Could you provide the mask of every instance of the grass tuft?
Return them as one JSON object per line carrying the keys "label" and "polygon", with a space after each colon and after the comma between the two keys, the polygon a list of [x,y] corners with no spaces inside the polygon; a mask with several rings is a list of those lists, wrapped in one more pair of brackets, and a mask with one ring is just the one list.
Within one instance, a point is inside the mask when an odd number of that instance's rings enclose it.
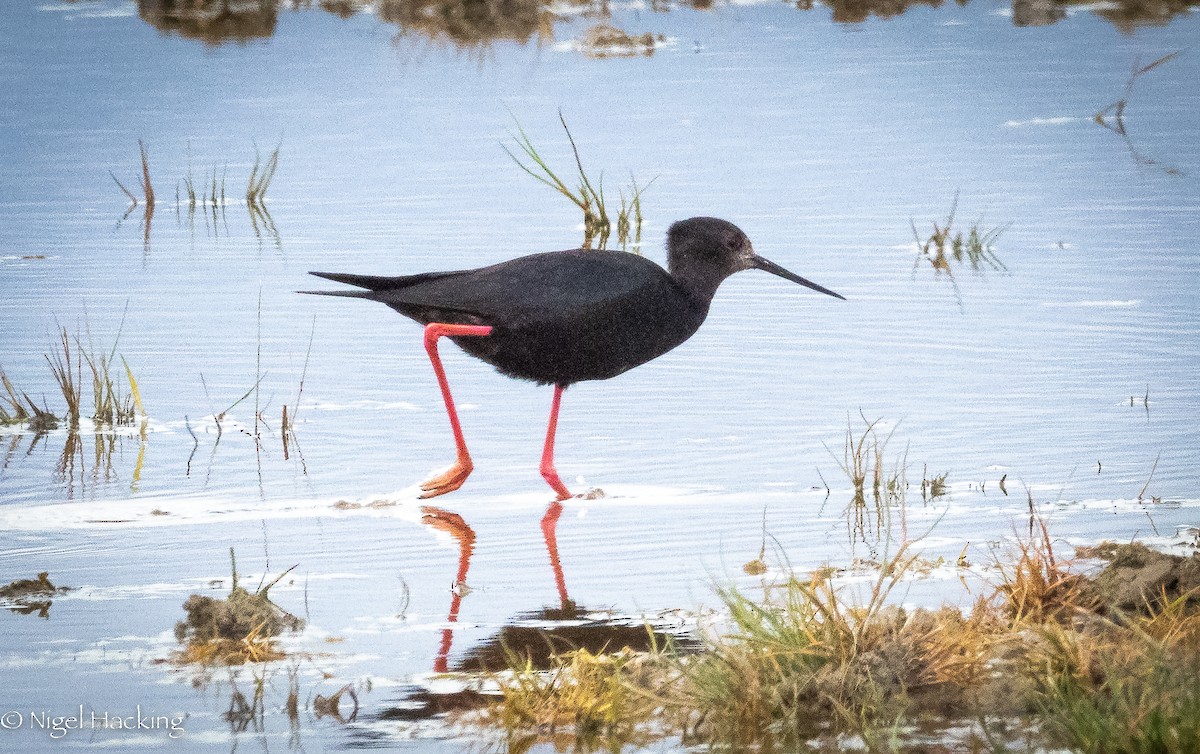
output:
{"label": "grass tuft", "polygon": [[48,572],[40,572],[35,579],[17,579],[6,585],[0,585],[0,602],[9,603],[5,606],[12,612],[20,614],[37,614],[40,618],[49,619],[49,612],[55,596],[71,591],[73,587],[59,586],[50,581]]}
{"label": "grass tuft", "polygon": [[0,396],[0,426],[10,426],[24,423],[37,435],[57,428],[59,419],[47,407],[38,405],[26,392],[17,390],[2,368],[0,368],[0,385],[4,387],[5,394]]}
{"label": "grass tuft", "polygon": [[935,270],[953,277],[951,260],[957,264],[967,263],[974,272],[988,267],[996,271],[1009,271],[995,253],[994,244],[1012,223],[987,229],[982,229],[979,221],[970,226],[965,235],[961,229],[955,229],[954,224],[959,196],[957,191],[949,213],[943,224],[933,223],[933,229],[929,236],[923,239],[913,223],[912,228],[918,251],[917,263],[922,258],[927,259]]}
{"label": "grass tuft", "polygon": [[64,326],[59,334],[60,351],[56,351],[45,357],[67,406],[66,418],[70,429],[77,430],[79,426],[80,415],[82,374],[82,360],[76,355],[73,360],[70,335]]}
{"label": "grass tuft", "polygon": [[[500,145],[507,155],[525,172],[538,181],[552,188],[581,210],[583,215],[584,237],[582,248],[590,249],[594,241],[600,251],[606,249],[613,227],[604,193],[602,172],[594,182],[584,169],[577,145],[561,112],[559,119],[570,144],[578,174],[578,185],[572,189],[554,171],[540,154],[518,122],[514,138],[523,154],[530,162],[526,163],[504,144]],[[624,251],[632,244],[635,248],[640,244],[643,220],[640,196],[654,181],[641,188],[632,177],[630,192],[627,198],[624,190],[620,190],[620,206],[617,212],[616,227],[619,243]]]}
{"label": "grass tuft", "polygon": [[277,146],[268,156],[266,160],[262,161],[256,146],[255,162],[247,185],[246,200],[249,207],[260,208],[264,202],[267,189],[272,181],[278,165],[280,146]]}
{"label": "grass tuft", "polygon": [[[113,354],[98,354],[81,349],[81,353],[92,374],[93,400],[94,411],[92,417],[94,424],[116,426],[133,424],[136,414],[132,393],[126,395],[112,377]],[[132,381],[132,374],[125,365],[128,376]]]}
{"label": "grass tuft", "polygon": [[588,751],[598,748],[611,748],[612,744],[647,743],[657,737],[646,729],[658,705],[657,697],[643,685],[647,677],[641,672],[648,659],[658,656],[635,653],[625,648],[618,652],[594,654],[583,649],[552,656],[550,670],[536,670],[531,658],[508,653],[509,671],[500,678],[503,697],[495,712],[496,718],[505,729],[524,739],[547,737],[553,740],[563,734],[574,739],[577,748]]}
{"label": "grass tuft", "polygon": [[892,461],[887,459],[886,448],[894,433],[895,427],[884,437],[877,428],[882,419],[869,420],[860,413],[865,428],[857,437],[848,419],[841,457],[825,446],[852,485],[853,493],[847,509],[848,519],[851,515],[854,532],[865,540],[870,532],[882,533],[891,528],[893,510],[899,510],[902,533],[905,526],[904,508],[907,488],[907,451]]}
{"label": "grass tuft", "polygon": [[1047,524],[1040,517],[1029,538],[1018,541],[1016,561],[1008,566],[997,560],[1002,580],[995,595],[1006,618],[1015,625],[1067,622],[1080,611],[1093,607],[1087,597],[1087,579],[1082,575],[1072,572],[1064,561],[1056,557]]}
{"label": "grass tuft", "polygon": [[929,476],[927,470],[922,479],[922,496],[923,500],[933,500],[943,496],[948,492],[947,478],[949,472],[945,472],[939,475]]}

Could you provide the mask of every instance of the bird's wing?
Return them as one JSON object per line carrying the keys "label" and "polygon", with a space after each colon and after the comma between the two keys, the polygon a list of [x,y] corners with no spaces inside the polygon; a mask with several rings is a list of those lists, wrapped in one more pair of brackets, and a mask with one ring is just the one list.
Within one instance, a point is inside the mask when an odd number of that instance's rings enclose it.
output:
{"label": "bird's wing", "polygon": [[433,321],[447,311],[471,316],[471,321],[504,327],[522,327],[545,321],[558,321],[599,309],[612,309],[645,297],[648,289],[670,284],[670,278],[661,267],[639,256],[620,252],[574,250],[531,255],[481,269],[398,278],[405,283],[373,290],[364,297],[382,302],[421,322]]}

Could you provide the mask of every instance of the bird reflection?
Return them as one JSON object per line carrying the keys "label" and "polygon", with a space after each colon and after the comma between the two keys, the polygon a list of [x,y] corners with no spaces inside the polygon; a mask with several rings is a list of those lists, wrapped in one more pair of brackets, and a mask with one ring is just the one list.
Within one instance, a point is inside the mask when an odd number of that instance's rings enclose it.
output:
{"label": "bird reflection", "polygon": [[[433,506],[423,506],[422,511],[422,523],[450,535],[457,542],[459,549],[457,570],[451,591],[451,599],[447,617],[447,624],[457,623],[463,599],[470,591],[466,580],[476,540],[475,532],[459,514]],[[559,599],[559,608],[541,611],[545,618],[561,620],[575,617],[576,608],[568,593],[556,539],[556,527],[563,510],[561,503],[555,501],[548,508],[540,523]],[[442,630],[442,637],[434,662],[434,672],[444,673],[449,671],[449,655],[453,644],[454,626],[448,626]]]}

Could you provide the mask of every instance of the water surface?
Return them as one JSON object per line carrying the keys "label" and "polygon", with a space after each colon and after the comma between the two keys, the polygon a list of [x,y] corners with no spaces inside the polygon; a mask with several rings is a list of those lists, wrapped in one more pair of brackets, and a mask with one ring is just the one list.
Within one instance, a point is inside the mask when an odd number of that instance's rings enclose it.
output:
{"label": "water surface", "polygon": [[[1187,6],[1141,16],[1136,8],[985,3],[899,8],[720,3],[706,7],[613,5],[606,19],[572,6],[494,6],[465,24],[453,6],[325,4],[297,10],[250,3],[223,20],[197,20],[172,3],[50,2],[5,5],[0,78],[8,95],[0,109],[0,365],[17,386],[62,412],[46,359],[61,325],[105,352],[115,340],[138,380],[147,423],[78,438],[6,428],[0,436],[0,575],[6,581],[43,572],[77,590],[54,600],[48,616],[0,614],[1,710],[145,709],[183,715],[189,746],[463,748],[455,732],[420,715],[402,715],[436,667],[459,668],[509,626],[556,622],[567,598],[581,618],[680,623],[714,603],[713,581],[757,582],[740,569],[761,551],[763,521],[793,568],[845,563],[864,552],[847,523],[848,482],[837,466],[847,429],[882,417],[890,463],[906,463],[909,482],[947,472],[951,493],[927,505],[910,489],[908,524],[931,559],[967,551],[980,567],[1026,523],[1030,496],[1064,544],[1136,537],[1176,543],[1197,523],[1200,243],[1197,17]],[[557,112],[569,122],[585,162],[613,192],[632,175],[647,183],[643,254],[662,262],[661,238],[671,221],[704,213],[736,221],[761,254],[848,297],[843,303],[752,272],[724,284],[702,331],[673,353],[618,378],[567,390],[556,447],[559,472],[572,490],[603,489],[603,499],[566,501],[557,526],[558,572],[540,526],[551,496],[536,472],[550,391],[503,378],[447,346],[443,351],[477,469],[463,490],[435,501],[475,534],[463,590],[461,537],[423,521],[415,484],[452,459],[452,440],[416,327],[379,305],[295,294],[320,285],[308,269],[389,274],[471,267],[581,243],[578,211],[516,168],[501,148],[520,124],[554,166],[571,167]],[[227,592],[231,546],[246,580],[299,565],[271,594],[309,626],[290,640],[303,710],[294,729],[283,710],[289,664],[203,674],[158,663],[176,647],[171,631],[189,594]],[[913,244],[943,224],[958,195],[955,228],[1007,226],[994,248],[1005,269],[935,268]],[[23,748],[172,746],[164,732],[73,731],[61,742],[27,726],[3,734]],[[584,42],[599,21],[653,41],[634,56],[601,56]],[[108,173],[138,194],[138,139],[146,144],[157,203],[148,229]],[[279,169],[257,214],[242,199],[254,161],[280,145]],[[969,601],[951,567],[913,584],[911,602]],[[352,687],[362,708],[352,723],[316,713],[310,699]],[[205,184],[225,175],[227,203],[188,214],[184,177]],[[1092,116],[1125,95],[1130,71],[1180,49],[1183,53],[1135,80],[1117,132]],[[255,674],[265,678],[262,716],[227,716],[235,689],[251,700]],[[294,411],[302,377],[298,422],[286,459],[278,431],[282,405]],[[213,418],[258,383],[260,389],[227,412],[219,437]]]}

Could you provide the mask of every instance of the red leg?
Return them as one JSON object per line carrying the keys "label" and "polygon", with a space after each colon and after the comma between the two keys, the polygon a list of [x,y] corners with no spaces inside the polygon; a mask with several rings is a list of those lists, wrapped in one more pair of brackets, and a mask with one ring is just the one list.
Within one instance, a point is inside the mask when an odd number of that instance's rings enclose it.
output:
{"label": "red leg", "polygon": [[568,594],[564,575],[559,556],[556,539],[556,526],[563,509],[562,504],[555,500],[549,507],[541,522],[541,526],[560,600],[561,607],[565,612],[573,607]]}
{"label": "red leg", "polygon": [[556,385],[554,392],[544,448],[540,466],[540,471],[542,476],[558,495],[557,500],[564,500],[572,496],[560,479],[554,467],[553,457],[558,415],[564,386]]}
{"label": "red leg", "polygon": [[434,497],[460,488],[473,469],[473,464],[468,452],[444,370],[438,354],[437,343],[438,338],[444,336],[489,336],[493,329],[489,326],[460,325],[440,323],[430,323],[425,328],[424,342],[443,396],[456,444],[457,455],[455,464],[445,472],[422,483],[421,488],[425,494],[421,495],[422,499]]}

